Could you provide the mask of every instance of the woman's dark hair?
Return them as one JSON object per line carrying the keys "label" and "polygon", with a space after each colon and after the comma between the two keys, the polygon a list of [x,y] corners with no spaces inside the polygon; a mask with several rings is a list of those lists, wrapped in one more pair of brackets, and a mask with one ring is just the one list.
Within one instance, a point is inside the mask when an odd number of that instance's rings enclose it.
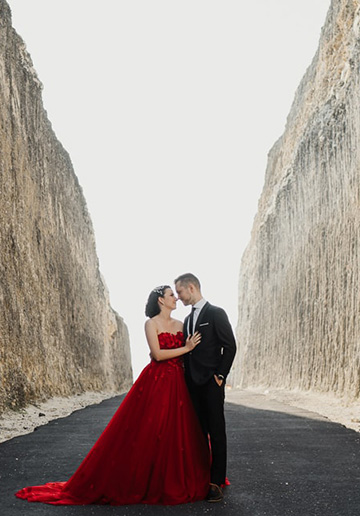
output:
{"label": "woman's dark hair", "polygon": [[159,314],[161,310],[158,301],[159,297],[163,298],[165,293],[166,289],[171,288],[169,285],[162,285],[152,290],[148,298],[145,309],[145,315],[150,318],[151,318]]}

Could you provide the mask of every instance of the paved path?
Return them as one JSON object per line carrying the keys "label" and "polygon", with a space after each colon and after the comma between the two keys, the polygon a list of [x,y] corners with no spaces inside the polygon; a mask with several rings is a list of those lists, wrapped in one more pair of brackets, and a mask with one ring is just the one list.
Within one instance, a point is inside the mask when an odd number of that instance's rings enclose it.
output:
{"label": "paved path", "polygon": [[159,506],[63,506],[57,507],[23,501],[14,497],[14,492],[23,486],[39,484],[49,481],[66,480],[73,472],[103,429],[123,398],[114,398],[76,412],[66,418],[55,420],[31,433],[0,444],[0,516],[105,516],[109,515],[126,516],[198,516],[202,515],[255,516],[360,516],[360,434],[313,413],[268,400],[264,396],[232,390],[227,397],[226,412],[228,431],[229,453],[228,474],[232,483],[227,489],[224,501],[220,504],[210,504],[206,502],[169,507]]}

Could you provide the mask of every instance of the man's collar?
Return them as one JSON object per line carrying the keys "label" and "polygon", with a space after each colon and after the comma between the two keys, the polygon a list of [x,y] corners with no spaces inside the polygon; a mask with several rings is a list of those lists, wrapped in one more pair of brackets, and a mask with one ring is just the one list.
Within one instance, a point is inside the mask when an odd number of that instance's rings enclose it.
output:
{"label": "man's collar", "polygon": [[193,305],[193,306],[195,309],[199,309],[201,310],[205,305],[207,301],[203,298],[201,298],[198,302]]}

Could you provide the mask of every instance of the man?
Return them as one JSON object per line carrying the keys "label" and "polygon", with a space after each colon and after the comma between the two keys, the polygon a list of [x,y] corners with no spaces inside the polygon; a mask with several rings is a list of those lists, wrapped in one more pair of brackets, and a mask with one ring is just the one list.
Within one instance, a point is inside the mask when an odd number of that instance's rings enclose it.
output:
{"label": "man", "polygon": [[179,298],[185,306],[192,305],[192,312],[184,320],[184,333],[185,339],[197,331],[201,332],[201,341],[193,351],[184,355],[185,377],[190,394],[204,432],[210,439],[212,458],[210,486],[207,498],[208,502],[218,502],[222,500],[223,494],[221,486],[225,483],[226,471],[227,448],[224,409],[225,387],[226,378],[230,370],[236,351],[236,341],[228,317],[223,309],[213,306],[202,297],[200,282],[192,273],[186,273],[175,279],[175,288]]}

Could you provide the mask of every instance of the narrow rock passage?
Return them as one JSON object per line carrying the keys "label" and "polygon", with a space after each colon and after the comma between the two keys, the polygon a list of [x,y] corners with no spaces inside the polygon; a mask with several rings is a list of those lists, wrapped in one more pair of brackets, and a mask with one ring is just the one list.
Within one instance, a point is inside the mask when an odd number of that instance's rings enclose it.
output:
{"label": "narrow rock passage", "polygon": [[229,451],[228,470],[231,486],[227,488],[224,502],[219,504],[200,503],[170,507],[158,506],[64,506],[56,507],[40,504],[32,504],[15,498],[14,493],[21,487],[69,478],[106,425],[122,400],[122,396],[110,399],[76,412],[66,418],[55,420],[28,435],[15,438],[0,445],[0,486],[1,516],[100,515],[134,516],[147,515],[188,515],[223,514],[230,516],[359,516],[360,512],[360,434],[310,412],[267,399],[263,396],[242,391],[230,391],[226,407]]}

